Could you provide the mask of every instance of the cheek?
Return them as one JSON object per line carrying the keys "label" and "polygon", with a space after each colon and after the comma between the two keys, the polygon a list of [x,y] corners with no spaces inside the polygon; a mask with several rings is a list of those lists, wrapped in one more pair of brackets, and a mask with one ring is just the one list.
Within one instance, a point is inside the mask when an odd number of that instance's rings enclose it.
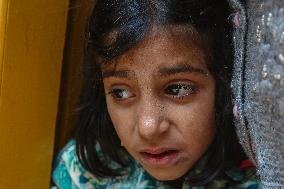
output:
{"label": "cheek", "polygon": [[212,113],[209,117],[209,112],[207,114],[208,116],[203,116],[205,115],[200,112],[192,111],[192,115],[187,115],[180,123],[180,127],[178,127],[180,135],[179,135],[182,139],[184,152],[186,153],[190,160],[191,164],[199,160],[207,150],[213,141],[215,136],[214,112],[213,110]]}
{"label": "cheek", "polygon": [[209,136],[214,135],[215,127],[215,113],[214,108],[209,109],[205,108],[201,108],[200,106],[197,108],[193,107],[181,109],[176,108],[175,111],[176,112],[172,115],[172,119],[176,121],[174,121],[176,126],[179,131],[184,137],[185,139],[192,138],[204,138],[202,137],[208,138],[206,137],[212,138]]}
{"label": "cheek", "polygon": [[136,111],[134,111],[129,108],[124,108],[119,106],[113,102],[112,101],[111,97],[107,97],[107,109],[114,127],[119,137],[122,141],[127,141],[124,139],[130,140],[129,136],[131,136],[134,128],[132,125],[135,116],[134,113]]}
{"label": "cheek", "polygon": [[194,128],[202,130],[204,130],[208,128],[214,127],[215,123],[215,100],[214,91],[210,89],[210,92],[204,92],[201,94],[195,97],[189,104],[183,105],[182,106],[173,104],[169,107],[168,112],[169,114],[172,118],[173,122],[176,122],[176,125],[180,125],[185,127],[188,128]]}
{"label": "cheek", "polygon": [[195,154],[200,154],[206,150],[213,140],[215,135],[215,101],[214,95],[210,95],[204,94],[201,99],[196,99],[196,101],[185,106],[180,106],[172,107],[175,111],[170,113],[172,121],[175,125],[183,140],[185,142],[186,148],[190,148],[189,152]]}

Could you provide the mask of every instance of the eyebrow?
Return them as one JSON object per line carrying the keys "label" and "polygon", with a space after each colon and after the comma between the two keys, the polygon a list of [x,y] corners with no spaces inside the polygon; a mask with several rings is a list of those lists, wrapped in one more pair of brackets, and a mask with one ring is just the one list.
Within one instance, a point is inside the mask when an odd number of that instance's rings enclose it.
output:
{"label": "eyebrow", "polygon": [[106,71],[102,73],[102,77],[103,79],[111,77],[125,78],[129,78],[129,72],[131,71],[127,70],[120,70],[118,71],[112,70],[110,71]]}
{"label": "eyebrow", "polygon": [[[196,73],[201,74],[205,76],[208,76],[208,72],[202,69],[198,68],[196,68],[188,64],[179,64],[171,67],[166,67],[159,69],[159,72],[161,76],[165,76],[174,75],[180,73]],[[128,70],[112,70],[110,71],[104,71],[102,74],[102,78],[105,79],[111,77],[125,78],[129,78],[129,75],[130,71]]]}
{"label": "eyebrow", "polygon": [[173,65],[175,66],[162,68],[159,70],[159,74],[160,72],[161,76],[165,76],[174,75],[180,73],[196,73],[201,74],[205,76],[208,76],[208,72],[202,69],[194,67],[188,64],[184,63],[183,64]]}

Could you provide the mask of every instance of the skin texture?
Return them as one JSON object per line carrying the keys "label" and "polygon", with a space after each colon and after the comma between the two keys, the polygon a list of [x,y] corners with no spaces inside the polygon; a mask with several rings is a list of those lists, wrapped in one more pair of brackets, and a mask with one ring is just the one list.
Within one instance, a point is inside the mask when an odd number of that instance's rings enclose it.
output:
{"label": "skin texture", "polygon": [[[159,26],[152,29],[152,30],[145,40],[110,63],[106,64],[102,66],[103,78],[106,96],[108,111],[116,131],[125,149],[142,165],[145,170],[155,178],[159,180],[174,180],[186,174],[192,167],[204,154],[214,139],[215,133],[215,111],[214,107],[215,93],[215,82],[213,77],[207,68],[206,53],[203,49],[200,37],[190,26]],[[163,162],[148,161],[142,154],[146,151],[149,153],[159,153],[167,150],[173,150],[176,154]]]}

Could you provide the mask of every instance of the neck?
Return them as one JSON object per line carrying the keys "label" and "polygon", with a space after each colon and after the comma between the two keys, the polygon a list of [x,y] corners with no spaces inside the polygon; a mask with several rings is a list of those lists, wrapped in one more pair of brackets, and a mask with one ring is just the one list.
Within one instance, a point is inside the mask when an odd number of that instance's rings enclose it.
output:
{"label": "neck", "polygon": [[166,181],[166,183],[174,189],[182,189],[183,183],[184,183],[184,179],[182,176],[181,178],[174,180],[170,181]]}

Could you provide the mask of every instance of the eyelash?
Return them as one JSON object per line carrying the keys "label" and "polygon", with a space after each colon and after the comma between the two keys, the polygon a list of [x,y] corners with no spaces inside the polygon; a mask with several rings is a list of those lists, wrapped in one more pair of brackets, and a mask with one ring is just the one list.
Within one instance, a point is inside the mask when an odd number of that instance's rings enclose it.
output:
{"label": "eyelash", "polygon": [[[180,83],[176,84],[173,84],[167,85],[165,89],[164,88],[164,93],[171,96],[176,99],[181,100],[182,100],[187,97],[195,93],[197,89],[196,90],[196,86],[192,83]],[[177,94],[180,93],[182,92],[185,94]],[[182,90],[184,91],[181,91]]]}
{"label": "eyelash", "polygon": [[135,95],[131,95],[130,97],[124,97],[126,98],[120,97],[118,97],[119,95],[122,96],[128,91],[129,93],[131,92],[127,89],[121,88],[114,88],[109,92],[107,94],[112,96],[114,99],[118,100],[122,100],[133,97]]}
{"label": "eyelash", "polygon": [[[163,93],[177,100],[182,100],[195,93],[197,89],[194,83],[175,83],[174,84],[170,84],[165,87],[163,91],[165,92]],[[113,88],[109,93],[108,91],[107,95],[111,95],[114,100],[121,101],[126,100],[135,96],[129,89],[125,88]]]}

